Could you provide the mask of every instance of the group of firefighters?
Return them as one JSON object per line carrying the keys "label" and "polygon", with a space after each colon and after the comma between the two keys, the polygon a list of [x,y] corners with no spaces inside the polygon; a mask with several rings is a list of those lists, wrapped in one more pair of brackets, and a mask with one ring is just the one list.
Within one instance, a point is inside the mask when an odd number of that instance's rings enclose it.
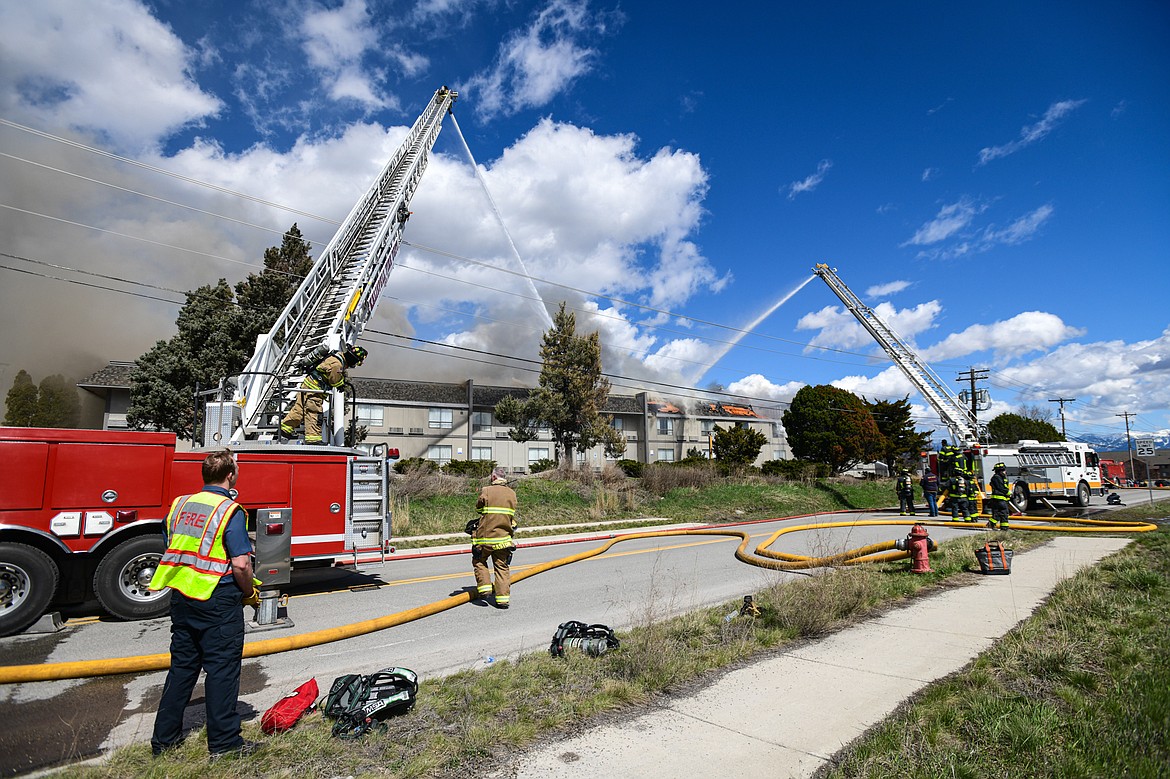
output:
{"label": "group of firefighters", "polygon": [[[920,481],[929,516],[939,517],[938,493],[942,485],[943,506],[950,509],[952,521],[976,522],[979,509],[980,486],[970,461],[964,457],[960,449],[943,440],[938,457],[938,475],[927,467]],[[1006,465],[1001,462],[994,464],[993,473],[988,485],[990,492],[985,498],[990,517],[987,528],[1009,529],[1010,505],[1012,489],[1006,475]],[[902,515],[916,515],[913,480],[908,468],[901,468],[895,484]]]}

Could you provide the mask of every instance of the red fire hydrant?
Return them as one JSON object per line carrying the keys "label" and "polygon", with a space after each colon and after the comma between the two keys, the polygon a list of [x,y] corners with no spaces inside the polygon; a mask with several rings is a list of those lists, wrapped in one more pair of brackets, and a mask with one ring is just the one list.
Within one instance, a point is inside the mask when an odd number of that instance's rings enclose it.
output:
{"label": "red fire hydrant", "polygon": [[910,552],[912,564],[911,573],[928,573],[932,571],[929,562],[929,552],[936,548],[935,543],[930,539],[926,528],[920,524],[914,524],[911,529],[909,534],[904,540],[897,542],[897,548]]}

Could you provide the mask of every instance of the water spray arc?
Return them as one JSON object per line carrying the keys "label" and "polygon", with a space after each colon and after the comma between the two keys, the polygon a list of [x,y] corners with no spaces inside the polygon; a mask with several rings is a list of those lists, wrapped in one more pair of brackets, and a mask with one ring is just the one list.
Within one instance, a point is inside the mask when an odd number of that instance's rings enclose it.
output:
{"label": "water spray arc", "polygon": [[521,270],[529,288],[540,304],[533,303],[533,308],[538,311],[541,320],[550,329],[553,323],[543,299],[535,285],[494,200],[462,132],[458,122],[452,114],[451,120],[476,177],[480,184],[495,217],[502,229],[513,254]]}
{"label": "water spray arc", "polygon": [[782,296],[770,307],[754,320],[745,328],[735,333],[731,340],[722,345],[709,364],[704,368],[702,373],[693,378],[693,383],[697,383],[711,370],[746,336],[814,279],[817,275],[813,274],[802,281],[791,290]]}

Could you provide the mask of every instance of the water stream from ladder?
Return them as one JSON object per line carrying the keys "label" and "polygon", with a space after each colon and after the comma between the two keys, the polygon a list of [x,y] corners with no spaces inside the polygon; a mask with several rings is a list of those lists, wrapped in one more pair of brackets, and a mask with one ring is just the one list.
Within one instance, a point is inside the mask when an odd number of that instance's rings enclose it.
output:
{"label": "water stream from ladder", "polygon": [[547,328],[551,328],[553,323],[543,299],[529,275],[528,270],[518,250],[482,175],[481,171],[472,154],[454,114],[450,117],[471,165],[495,216],[502,229],[513,254],[520,268],[530,290],[535,299],[530,301],[531,305],[538,313]]}
{"label": "water stream from ladder", "polygon": [[732,349],[746,336],[814,279],[817,275],[813,274],[799,283],[798,285],[778,299],[775,303],[754,320],[745,328],[735,333],[731,340],[722,345],[702,375],[698,376],[696,380],[701,378],[718,364],[727,354]]}

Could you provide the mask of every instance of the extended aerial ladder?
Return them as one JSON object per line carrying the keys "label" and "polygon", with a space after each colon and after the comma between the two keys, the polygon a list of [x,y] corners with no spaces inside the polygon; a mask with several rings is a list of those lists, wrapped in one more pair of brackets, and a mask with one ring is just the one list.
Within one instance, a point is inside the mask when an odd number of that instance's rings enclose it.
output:
{"label": "extended aerial ladder", "polygon": [[[294,390],[304,372],[298,375],[297,366],[322,343],[332,351],[355,344],[376,307],[399,247],[412,199],[446,115],[451,111],[458,94],[444,86],[438,89],[402,143],[363,198],[358,201],[266,335],[259,336],[255,352],[240,377],[235,393],[235,405],[242,409],[239,424],[230,435],[234,442],[275,431],[279,423],[281,399]],[[344,433],[344,404],[342,391],[333,391],[328,406],[333,424],[325,424],[326,443],[342,444]]]}
{"label": "extended aerial ladder", "polygon": [[950,392],[943,380],[934,373],[900,337],[854,294],[827,264],[819,263],[812,270],[821,278],[877,342],[936,412],[949,430],[955,442],[965,446],[977,443],[980,438],[980,428],[975,415]]}

